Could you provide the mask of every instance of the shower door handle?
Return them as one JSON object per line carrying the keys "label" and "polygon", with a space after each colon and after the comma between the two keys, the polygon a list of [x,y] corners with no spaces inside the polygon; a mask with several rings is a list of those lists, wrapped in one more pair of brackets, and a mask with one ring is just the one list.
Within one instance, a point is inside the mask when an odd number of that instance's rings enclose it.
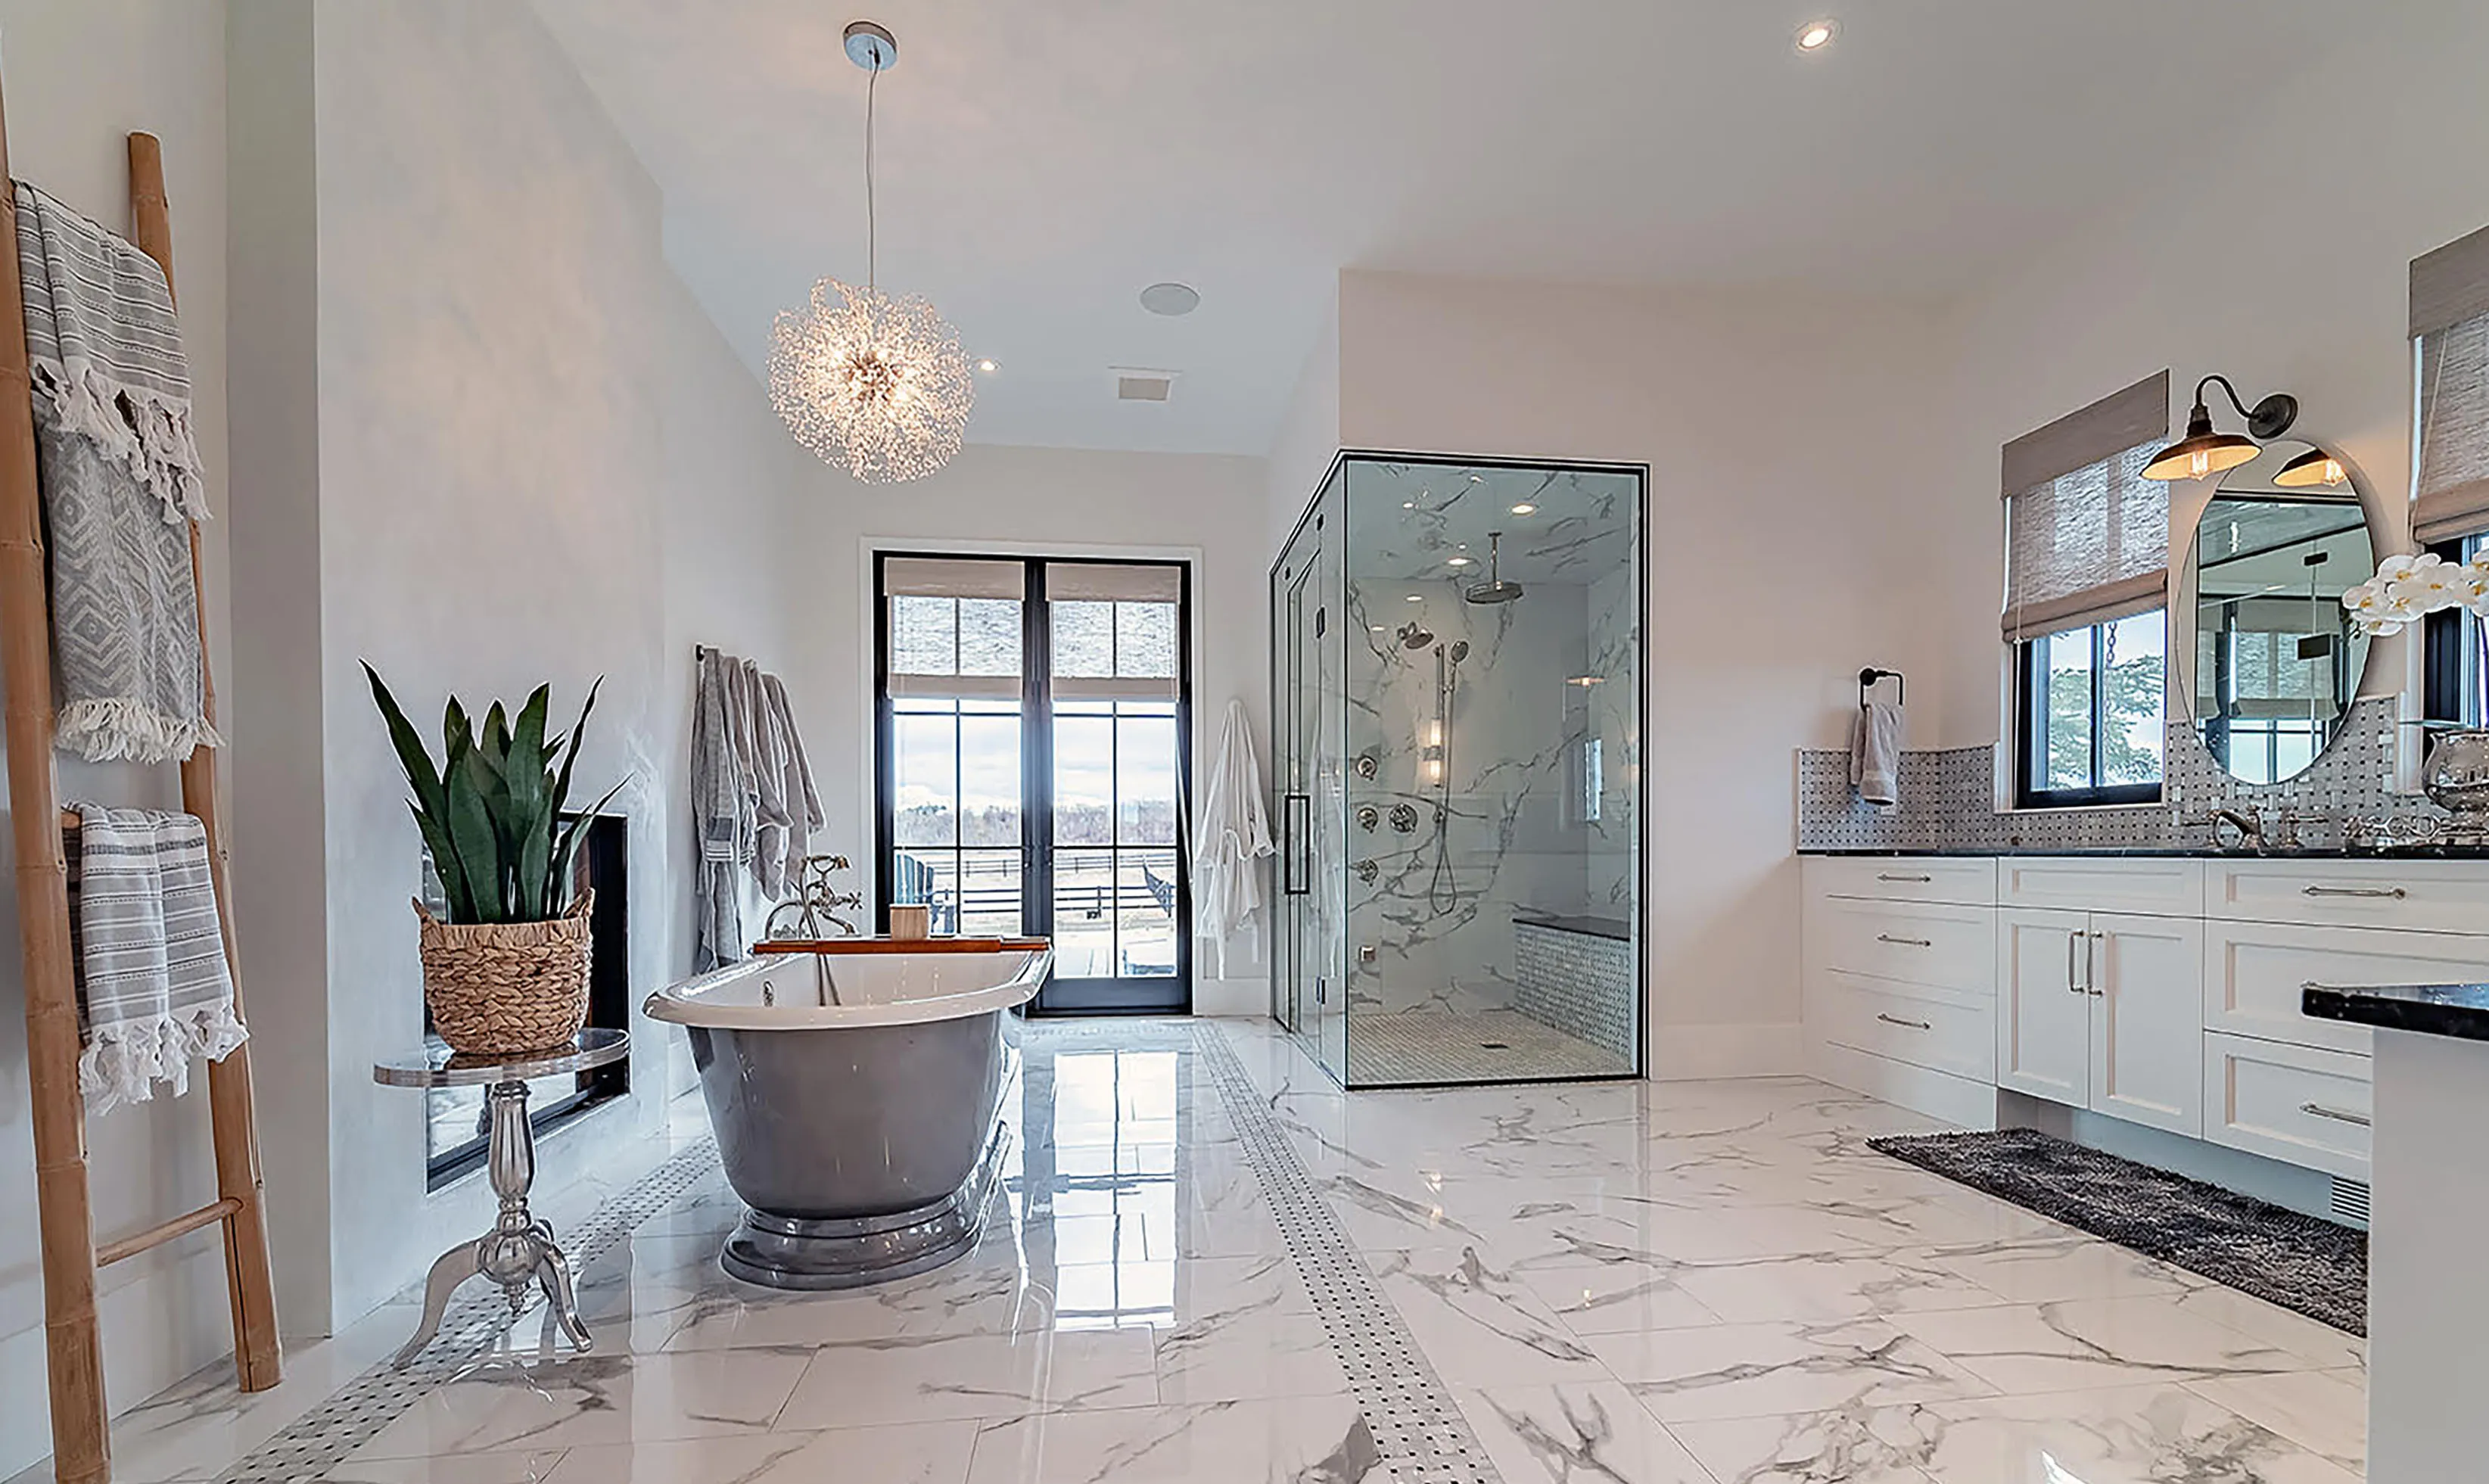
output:
{"label": "shower door handle", "polygon": [[1281,866],[1283,895],[1307,896],[1311,891],[1309,844],[1310,794],[1291,792],[1283,795],[1281,802]]}

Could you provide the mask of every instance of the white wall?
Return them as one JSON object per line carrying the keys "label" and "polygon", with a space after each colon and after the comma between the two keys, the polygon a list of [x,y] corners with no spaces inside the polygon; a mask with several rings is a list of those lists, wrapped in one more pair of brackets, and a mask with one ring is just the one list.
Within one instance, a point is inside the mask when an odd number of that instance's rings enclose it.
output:
{"label": "white wall", "polygon": [[[902,486],[859,484],[829,466],[815,465],[809,489],[793,510],[790,547],[805,554],[810,573],[797,599],[796,637],[785,672],[800,717],[828,822],[815,848],[844,852],[859,864],[851,885],[870,896],[873,815],[871,767],[873,604],[869,552],[877,547],[1029,555],[1146,555],[1192,561],[1193,762],[1196,806],[1218,747],[1220,723],[1230,698],[1244,700],[1267,781],[1266,489],[1263,460],[1236,456],[1132,453],[969,445],[936,475]],[[1208,957],[1196,951],[1195,1004],[1203,1012],[1259,1013],[1268,1007],[1263,961],[1231,955],[1228,984],[1206,980]]]}
{"label": "white wall", "polygon": [[[223,6],[168,7],[145,0],[0,0],[0,65],[5,65],[10,169],[110,226],[128,227],[127,133],[147,130],[162,138],[176,245],[176,287],[194,383],[194,409],[213,510],[227,515],[224,349],[226,300]],[[48,1451],[42,1304],[14,896],[0,899],[0,1477]],[[104,1271],[100,1286],[109,1393],[118,1402],[136,1402],[228,1349],[218,1240],[206,1232]],[[88,1122],[88,1154],[95,1225],[107,1240],[215,1198],[204,1097],[132,1107]],[[167,807],[179,802],[174,770],[87,766],[63,759],[61,792]],[[205,527],[212,631],[221,638],[227,521]],[[211,660],[229,676],[231,649],[219,642]]]}
{"label": "white wall", "polygon": [[1339,437],[1351,447],[1642,462],[1652,465],[1647,724],[1650,1065],[1660,1076],[1787,1070],[1798,1063],[1797,863],[1793,854],[1793,748],[1842,743],[1859,667],[1871,662],[1909,671],[1913,707],[1942,704],[1922,589],[1943,575],[1929,554],[1931,504],[1918,451],[1927,430],[1946,418],[1931,314],[1921,307],[1783,293],[1672,294],[1349,272],[1340,287]]}
{"label": "white wall", "polygon": [[[1934,727],[1922,739],[1974,745],[1997,736],[2000,672],[1995,622],[2001,581],[1996,452],[2003,442],[2164,366],[2172,368],[2173,423],[2182,423],[2195,380],[2209,372],[2225,372],[2248,399],[2281,388],[2302,399],[2298,434],[2345,450],[2376,491],[2396,507],[2408,497],[2412,396],[2406,313],[2409,260],[2489,222],[2489,95],[2479,87],[2479,59],[2489,47],[2489,8],[2370,6],[2360,11],[2360,40],[2332,60],[2311,85],[2277,94],[2213,139],[2171,142],[2197,163],[2189,179],[2148,193],[1964,297],[1949,313],[1957,382],[1940,428],[1956,440],[1928,484],[1950,528],[1937,629],[1950,673],[1941,715],[1913,704]],[[2405,671],[2402,640],[2376,645],[2367,691],[2394,688]],[[2176,486],[2172,542],[2185,553],[2203,492]],[[2215,389],[2217,422],[2233,429],[2238,421]]]}

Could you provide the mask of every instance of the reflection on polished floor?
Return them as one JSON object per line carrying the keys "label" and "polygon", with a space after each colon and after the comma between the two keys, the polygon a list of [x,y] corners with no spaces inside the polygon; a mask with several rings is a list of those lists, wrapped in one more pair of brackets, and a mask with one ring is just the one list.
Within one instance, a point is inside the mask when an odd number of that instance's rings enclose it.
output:
{"label": "reflection on polished floor", "polygon": [[[779,1295],[726,1279],[714,1253],[738,1212],[719,1178],[706,1173],[584,1266],[581,1298],[599,1344],[586,1358],[539,1349],[532,1319],[477,1364],[365,1408],[317,1408],[404,1331],[397,1311],[297,1358],[288,1386],[238,1413],[215,1373],[126,1418],[116,1441],[124,1479],[273,1478],[267,1444],[287,1428],[361,1428],[326,1477],[368,1484],[798,1481],[1154,1481],[1620,1480],[1638,1484],[2342,1484],[2362,1472],[2365,1348],[2357,1340],[1874,1155],[1863,1140],[1929,1121],[1801,1079],[1343,1094],[1288,1042],[1257,1025],[1128,1022],[1028,1027],[1022,1075],[1008,1103],[1020,1134],[1013,1177],[984,1245],[953,1267],[875,1290]],[[1395,1414],[1445,1397],[1436,1463],[1412,1463]]]}

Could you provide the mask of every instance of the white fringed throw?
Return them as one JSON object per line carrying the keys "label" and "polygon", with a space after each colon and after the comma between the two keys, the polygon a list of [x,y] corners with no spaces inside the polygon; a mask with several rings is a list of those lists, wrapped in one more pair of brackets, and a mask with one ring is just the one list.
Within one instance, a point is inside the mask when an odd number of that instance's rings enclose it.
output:
{"label": "white fringed throw", "polygon": [[190,565],[189,523],[207,515],[201,462],[192,432],[188,377],[169,289],[160,269],[138,248],[28,185],[13,182],[50,582],[59,745],[89,759],[176,760],[218,740],[206,715],[199,619]]}
{"label": "white fringed throw", "polygon": [[81,1089],[92,1112],[152,1099],[157,1082],[169,1083],[174,1097],[187,1091],[189,1061],[198,1056],[218,1060],[244,1042],[247,1032],[237,1016],[203,825],[193,815],[79,804],[78,848],[72,856],[72,926],[85,1045],[79,1062]]}

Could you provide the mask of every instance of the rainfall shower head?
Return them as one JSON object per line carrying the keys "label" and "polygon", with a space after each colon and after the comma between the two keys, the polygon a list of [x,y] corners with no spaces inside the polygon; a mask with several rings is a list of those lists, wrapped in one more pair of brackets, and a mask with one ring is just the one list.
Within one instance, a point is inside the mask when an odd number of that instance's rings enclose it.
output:
{"label": "rainfall shower head", "polygon": [[1405,648],[1413,651],[1425,649],[1435,642],[1436,636],[1416,622],[1412,621],[1403,625],[1397,632],[1397,640]]}
{"label": "rainfall shower head", "polygon": [[1503,582],[1500,576],[1500,532],[1491,532],[1490,537],[1491,548],[1489,580],[1467,589],[1463,595],[1467,602],[1476,605],[1494,605],[1507,603],[1518,599],[1524,594],[1520,585]]}

